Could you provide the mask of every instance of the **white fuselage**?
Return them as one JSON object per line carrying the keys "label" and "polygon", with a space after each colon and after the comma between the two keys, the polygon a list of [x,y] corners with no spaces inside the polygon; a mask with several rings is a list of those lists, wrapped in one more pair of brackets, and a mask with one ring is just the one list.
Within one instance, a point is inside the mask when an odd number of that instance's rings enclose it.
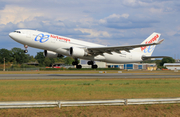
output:
{"label": "white fuselage", "polygon": [[[67,48],[74,47],[82,48],[91,47],[105,47],[105,46],[97,44],[79,40],[65,37],[52,34],[44,32],[37,31],[33,30],[17,30],[21,32],[11,32],[9,35],[12,39],[24,45],[28,45],[28,46],[41,49],[46,50],[52,51],[66,56],[70,56],[69,51]],[[101,61],[113,63],[127,63],[138,62],[142,61],[142,57],[143,53],[135,50],[137,50],[141,48],[137,48],[135,49],[128,51],[130,52],[122,51],[121,52],[121,53],[112,52],[112,54],[107,53],[103,53],[103,55],[91,56],[87,56],[79,57],[77,58],[83,59],[95,61]]]}

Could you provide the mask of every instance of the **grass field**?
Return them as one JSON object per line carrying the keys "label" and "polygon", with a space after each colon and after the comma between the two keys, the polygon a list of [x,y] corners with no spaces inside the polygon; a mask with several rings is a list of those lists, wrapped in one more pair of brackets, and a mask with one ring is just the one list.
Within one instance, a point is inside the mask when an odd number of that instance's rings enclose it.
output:
{"label": "grass field", "polygon": [[23,100],[21,101],[28,100],[80,100],[103,99],[109,99],[132,98],[148,98],[171,97],[180,97],[180,79],[176,78],[173,78],[169,79],[100,79],[102,80],[98,79],[64,80],[1,80],[0,83],[0,101],[16,101]]}
{"label": "grass field", "polygon": [[[174,78],[158,79],[153,79],[94,79],[54,80],[0,80],[0,101],[11,101],[50,100],[83,100],[106,99],[110,99],[133,98],[150,98],[173,97],[180,97],[180,78]],[[74,117],[78,116],[83,117],[93,117],[102,116],[106,117],[111,116],[115,117],[124,116],[135,116],[141,117],[148,116],[160,116],[164,117],[171,116],[180,116],[180,104],[164,104],[160,105],[140,105],[118,106],[104,106],[82,107],[64,107],[60,109],[58,108],[50,108],[16,109],[0,109],[0,116],[38,116],[47,116]],[[37,71],[23,72],[0,72],[0,74],[4,73],[13,74],[66,74],[70,73],[73,74],[78,73],[82,73],[82,71]],[[179,75],[179,72],[167,71],[131,71],[123,71],[123,73],[145,73],[156,74]],[[83,73],[99,73],[99,71],[83,71]],[[117,73],[116,69],[115,71],[106,71],[109,73]]]}

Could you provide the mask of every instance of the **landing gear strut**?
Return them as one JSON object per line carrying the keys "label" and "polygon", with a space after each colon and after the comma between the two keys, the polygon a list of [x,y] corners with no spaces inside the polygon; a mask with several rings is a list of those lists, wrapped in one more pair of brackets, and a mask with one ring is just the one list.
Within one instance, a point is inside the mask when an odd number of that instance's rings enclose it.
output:
{"label": "landing gear strut", "polygon": [[76,65],[77,70],[78,69],[81,69],[83,67],[80,65],[78,65],[78,60],[79,59],[75,58],[75,61],[72,62],[72,65]]}
{"label": "landing gear strut", "polygon": [[28,52],[27,47],[28,49],[28,45],[24,45],[25,51],[24,49],[24,53],[27,53]]}
{"label": "landing gear strut", "polygon": [[93,69],[97,69],[98,67],[95,63],[94,65],[94,61],[88,61],[87,63],[88,65],[92,65],[91,68]]}

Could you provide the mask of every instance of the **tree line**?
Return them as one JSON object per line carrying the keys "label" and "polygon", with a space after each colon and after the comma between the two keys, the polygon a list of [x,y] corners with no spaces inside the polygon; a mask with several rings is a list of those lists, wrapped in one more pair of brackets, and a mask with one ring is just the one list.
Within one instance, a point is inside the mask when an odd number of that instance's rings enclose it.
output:
{"label": "tree line", "polygon": [[162,66],[165,64],[163,63],[175,63],[175,59],[174,59],[170,57],[166,57],[168,58],[164,58],[161,60],[148,60],[141,62],[144,63],[156,63],[158,69],[159,68],[161,69],[166,67]]}
{"label": "tree line", "polygon": [[[59,63],[69,65],[71,65],[74,60],[72,57],[67,57],[61,56],[63,57],[52,58],[44,57],[43,52],[36,52],[38,53],[34,56],[36,57],[32,56],[28,55],[30,54],[26,54],[25,55],[24,50],[20,49],[22,48],[17,48],[15,47],[10,50],[4,49],[5,48],[1,49],[0,50],[0,64],[3,64],[4,63],[4,59],[5,57],[5,61],[6,63],[17,64],[21,64],[30,62],[34,62],[39,63],[39,65],[40,67],[45,66],[49,66],[55,63]],[[143,61],[142,63],[156,63],[157,67],[159,68],[163,68],[163,64],[166,63],[173,63],[176,61],[172,58],[163,58],[162,60],[158,60],[152,61],[151,60],[147,61]]]}
{"label": "tree line", "polygon": [[17,64],[21,64],[31,62],[35,62],[39,63],[39,66],[49,66],[55,63],[60,63],[64,64],[71,65],[74,60],[72,57],[67,57],[61,56],[63,57],[52,58],[44,57],[43,52],[36,52],[38,53],[34,56],[36,57],[32,56],[28,55],[30,54],[26,54],[25,55],[24,50],[20,49],[22,48],[17,48],[15,47],[10,50],[4,49],[5,48],[1,49],[0,50],[0,64],[3,64],[4,63],[4,59],[5,57],[5,62],[8,63]]}

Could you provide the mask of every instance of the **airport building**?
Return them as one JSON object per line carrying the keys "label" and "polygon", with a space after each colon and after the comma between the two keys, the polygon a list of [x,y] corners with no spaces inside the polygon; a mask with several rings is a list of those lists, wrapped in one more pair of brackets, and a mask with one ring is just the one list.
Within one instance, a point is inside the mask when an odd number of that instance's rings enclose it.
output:
{"label": "airport building", "polygon": [[107,67],[110,68],[117,68],[131,70],[156,70],[157,68],[156,64],[154,63],[148,64],[150,63],[137,63],[123,64],[115,64],[107,63]]}
{"label": "airport building", "polygon": [[180,70],[180,63],[164,63],[164,67],[165,67],[170,70]]}
{"label": "airport building", "polygon": [[[117,68],[131,70],[156,70],[157,68],[156,64],[154,63],[135,63],[121,64],[108,63],[104,62],[95,61],[95,64],[99,65],[98,66],[98,68]],[[87,62],[89,61],[80,59],[80,63],[82,66],[82,68],[91,68],[91,65],[87,65]]]}

